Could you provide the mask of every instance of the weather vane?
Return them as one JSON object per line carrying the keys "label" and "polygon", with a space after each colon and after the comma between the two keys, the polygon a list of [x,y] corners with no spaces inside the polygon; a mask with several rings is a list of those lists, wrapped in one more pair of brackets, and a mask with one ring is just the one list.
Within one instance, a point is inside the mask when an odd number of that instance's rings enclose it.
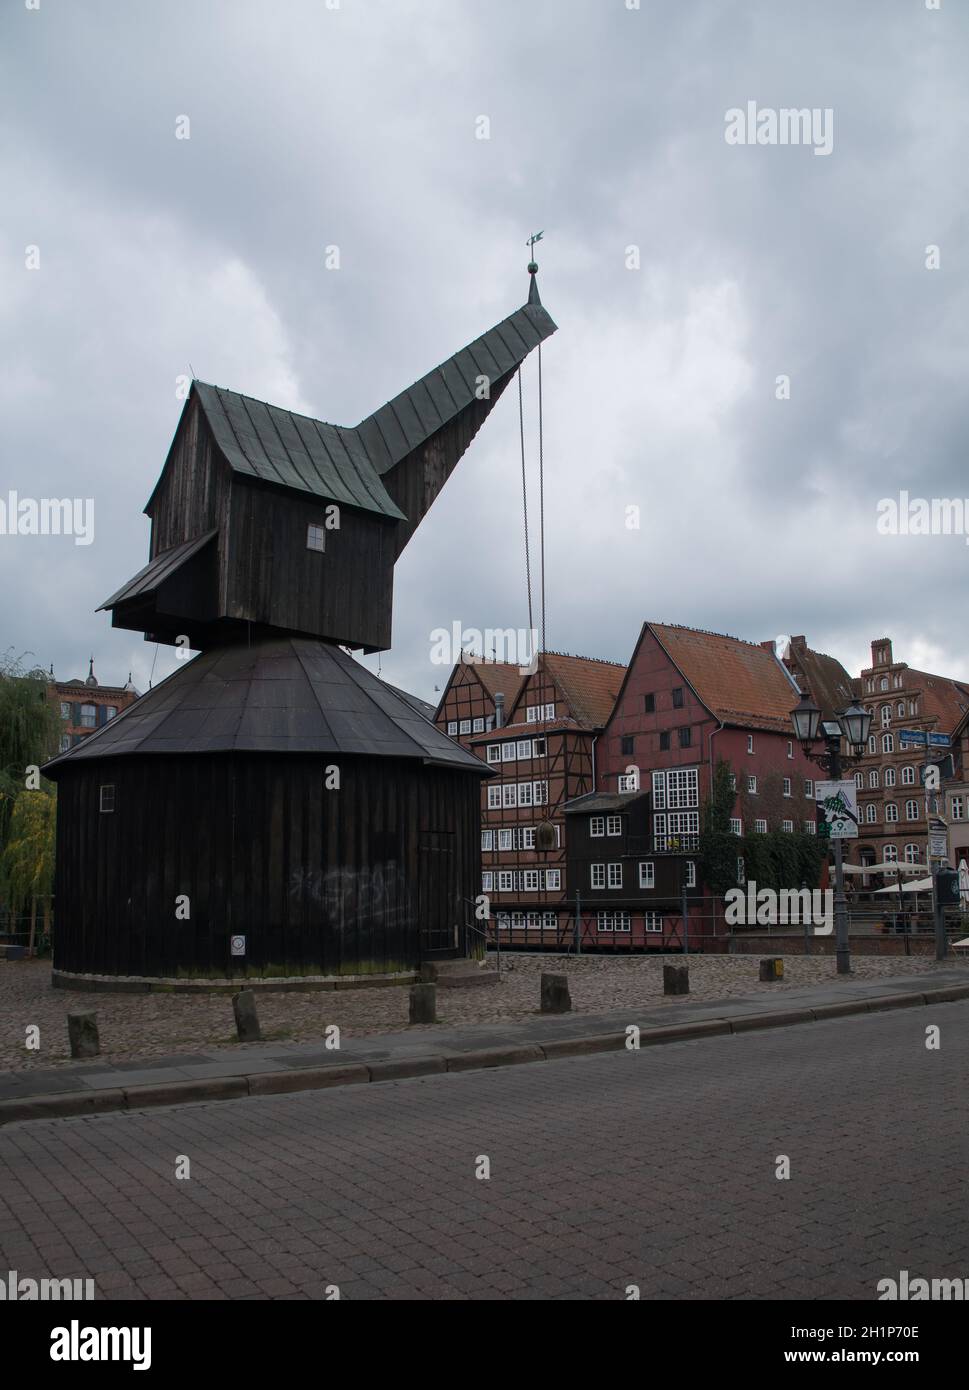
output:
{"label": "weather vane", "polygon": [[530,236],[526,243],[529,247],[531,252],[531,259],[527,268],[530,274],[536,274],[538,267],[534,259],[534,245],[543,238],[544,232],[540,231]]}

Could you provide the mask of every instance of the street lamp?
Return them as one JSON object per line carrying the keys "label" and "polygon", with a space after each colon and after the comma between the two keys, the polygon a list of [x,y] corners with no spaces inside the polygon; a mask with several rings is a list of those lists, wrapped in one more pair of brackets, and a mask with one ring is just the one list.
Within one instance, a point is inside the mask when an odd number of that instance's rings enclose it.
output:
{"label": "street lamp", "polygon": [[[864,755],[872,718],[869,712],[856,703],[837,713],[837,722],[821,720],[821,712],[805,691],[799,704],[791,713],[792,725],[806,757],[827,772],[833,781],[841,781],[844,772]],[[837,974],[850,974],[847,906],[844,888],[842,841],[840,837],[835,840],[835,896],[834,900],[836,940]],[[842,737],[853,747],[851,756],[841,754]],[[823,749],[815,752],[814,745],[819,739],[823,739]]]}

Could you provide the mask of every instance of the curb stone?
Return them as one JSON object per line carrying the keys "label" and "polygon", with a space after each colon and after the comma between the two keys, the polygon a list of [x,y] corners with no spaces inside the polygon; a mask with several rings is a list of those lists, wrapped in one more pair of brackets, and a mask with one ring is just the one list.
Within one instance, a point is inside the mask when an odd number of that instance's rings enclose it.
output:
{"label": "curb stone", "polygon": [[[199,1102],[279,1094],[482,1069],[626,1050],[625,1031],[532,1044],[489,1047],[462,1053],[245,1074],[78,1092],[68,1092],[0,1101],[0,1125],[22,1121],[73,1117]],[[907,994],[893,994],[802,1008],[749,1014],[738,1018],[706,1020],[640,1029],[640,1048],[651,1045],[760,1030],[824,1020],[969,999],[969,984]]]}

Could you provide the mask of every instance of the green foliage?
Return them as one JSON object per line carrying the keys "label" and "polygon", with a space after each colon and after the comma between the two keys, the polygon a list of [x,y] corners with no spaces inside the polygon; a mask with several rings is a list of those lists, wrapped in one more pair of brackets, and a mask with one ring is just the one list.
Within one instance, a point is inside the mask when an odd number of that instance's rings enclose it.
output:
{"label": "green foliage", "polygon": [[23,911],[34,900],[49,900],[53,890],[55,849],[56,799],[49,791],[23,791],[13,804],[7,842],[0,860],[0,887],[9,906],[15,913]]}
{"label": "green foliage", "polygon": [[42,670],[25,667],[22,658],[11,657],[9,650],[0,660],[0,855],[7,843],[16,802],[25,791],[26,769],[31,766],[39,766],[56,753],[60,720],[47,698],[48,678]]}
{"label": "green foliage", "polygon": [[732,784],[732,771],[728,761],[719,759],[714,772],[712,795],[703,805],[698,855],[698,869],[699,879],[709,891],[721,896],[737,883],[737,859],[741,852],[741,842],[730,831],[730,822],[736,797]]}

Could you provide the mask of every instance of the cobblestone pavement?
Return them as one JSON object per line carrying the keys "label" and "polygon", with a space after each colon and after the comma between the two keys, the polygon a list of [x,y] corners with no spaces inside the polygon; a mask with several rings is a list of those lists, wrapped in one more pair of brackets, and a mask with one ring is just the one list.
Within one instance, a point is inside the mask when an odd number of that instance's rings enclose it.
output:
{"label": "cobblestone pavement", "polygon": [[[29,1277],[94,1277],[99,1298],[319,1298],[333,1285],[344,1299],[624,1299],[634,1284],[643,1298],[874,1298],[883,1277],[969,1278],[969,1225],[965,1218],[965,1177],[969,1160],[966,1083],[969,1054],[969,1003],[955,1003],[598,1057],[277,1097],[108,1116],[10,1125],[0,1132],[0,1268]],[[925,1047],[928,1024],[942,1028],[939,1050]],[[191,1162],[190,1178],[175,1179],[179,1155]],[[790,1179],[776,1177],[781,1156],[790,1160]],[[490,1162],[490,1178],[478,1179],[483,1157]]]}
{"label": "cobblestone pavement", "polygon": [[[85,1006],[98,1012],[102,1059],[120,1061],[223,1046],[244,1052],[235,1039],[230,995],[193,996],[85,994],[51,988],[49,961],[0,962],[0,1071],[70,1063],[65,1019],[67,1010]],[[526,1019],[538,1011],[540,973],[544,970],[568,974],[574,1011],[592,1013],[647,1004],[676,1004],[662,994],[662,966],[678,957],[626,958],[518,955],[503,958],[501,983],[491,988],[439,992],[439,1018],[444,1025]],[[311,1041],[322,1037],[327,1024],[337,1024],[348,1038],[395,1030],[408,1023],[408,991],[403,986],[377,989],[259,995],[258,1010],[267,1041]],[[780,984],[759,984],[756,956],[690,956],[691,998],[698,1001],[768,992],[774,995],[788,988],[837,980],[834,957],[785,956],[785,981]],[[945,967],[926,957],[865,957],[853,956],[854,980],[926,973]],[[25,1046],[27,1026],[40,1026],[40,1048],[29,1052]]]}

